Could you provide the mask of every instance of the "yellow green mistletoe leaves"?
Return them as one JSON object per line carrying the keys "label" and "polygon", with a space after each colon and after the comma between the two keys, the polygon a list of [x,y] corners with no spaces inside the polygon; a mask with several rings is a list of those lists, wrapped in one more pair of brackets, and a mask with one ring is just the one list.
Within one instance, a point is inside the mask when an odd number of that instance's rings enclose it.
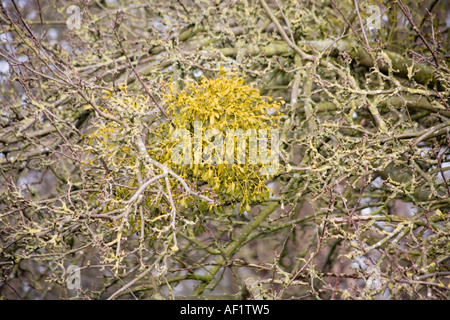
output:
{"label": "yellow green mistletoe leaves", "polygon": [[213,193],[221,200],[242,203],[241,211],[250,210],[250,204],[268,199],[270,190],[264,183],[278,171],[278,117],[277,112],[283,101],[274,101],[269,97],[261,96],[259,90],[244,83],[244,79],[233,75],[227,77],[221,67],[220,76],[215,79],[202,78],[200,82],[189,81],[185,83],[185,88],[178,93],[170,83],[163,96],[164,104],[171,121],[161,125],[158,130],[158,147],[153,150],[164,150],[154,154],[155,158],[179,173],[185,180],[195,184],[200,181],[206,182]]}

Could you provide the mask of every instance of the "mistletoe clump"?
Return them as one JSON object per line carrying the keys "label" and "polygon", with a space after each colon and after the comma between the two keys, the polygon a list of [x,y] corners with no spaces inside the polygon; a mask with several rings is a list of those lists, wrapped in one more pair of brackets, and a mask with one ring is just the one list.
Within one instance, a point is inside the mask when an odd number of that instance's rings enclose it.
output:
{"label": "mistletoe clump", "polygon": [[[170,121],[163,123],[159,128],[159,149],[165,151],[154,157],[171,168],[196,187],[206,184],[205,191],[211,193],[218,201],[227,201],[233,204],[241,203],[240,212],[251,210],[251,204],[266,200],[272,192],[265,182],[275,175],[276,171],[268,168],[273,162],[269,163],[262,161],[266,152],[272,156],[271,160],[278,156],[275,152],[274,145],[277,141],[274,133],[278,127],[279,116],[276,112],[284,101],[274,101],[269,97],[261,96],[260,91],[246,84],[244,79],[236,75],[227,76],[221,67],[220,77],[213,79],[202,78],[199,82],[187,81],[184,88],[178,92],[170,83],[164,95],[164,102]],[[267,149],[258,149],[258,157],[251,158],[251,152],[261,146],[261,137],[251,136],[262,131],[267,133]],[[183,150],[184,163],[175,163],[173,152],[184,141],[189,146]],[[220,147],[212,148],[213,144]]]}

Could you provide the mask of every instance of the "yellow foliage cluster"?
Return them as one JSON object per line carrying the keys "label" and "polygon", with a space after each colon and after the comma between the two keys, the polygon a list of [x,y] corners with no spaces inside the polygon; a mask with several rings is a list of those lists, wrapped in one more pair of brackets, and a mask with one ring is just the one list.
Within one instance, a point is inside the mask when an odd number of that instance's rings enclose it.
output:
{"label": "yellow foliage cluster", "polygon": [[[170,167],[188,181],[192,183],[202,181],[207,183],[211,192],[222,201],[241,202],[240,211],[250,210],[250,204],[267,199],[270,194],[270,190],[265,183],[270,176],[260,172],[266,166],[260,163],[251,164],[248,158],[249,140],[246,144],[246,163],[239,163],[235,157],[235,163],[227,163],[213,164],[206,162],[186,164],[174,164],[171,157],[173,148],[181,139],[172,136],[175,129],[186,129],[191,133],[192,144],[195,145],[194,121],[200,122],[203,135],[209,128],[218,130],[225,135],[226,130],[240,130],[245,131],[249,129],[259,130],[263,129],[267,130],[269,142],[271,138],[270,130],[278,128],[279,115],[277,113],[283,101],[272,101],[272,98],[261,96],[260,91],[246,84],[243,78],[233,74],[227,76],[222,69],[219,77],[215,79],[202,78],[199,82],[187,81],[184,88],[177,93],[172,84],[168,84],[163,97],[167,112],[171,121],[165,122],[159,127],[158,138],[159,147],[155,149],[164,151],[161,153],[155,153],[154,157],[159,161]],[[236,158],[238,143],[234,141],[234,154]],[[208,141],[202,141],[203,151],[207,146]]]}

